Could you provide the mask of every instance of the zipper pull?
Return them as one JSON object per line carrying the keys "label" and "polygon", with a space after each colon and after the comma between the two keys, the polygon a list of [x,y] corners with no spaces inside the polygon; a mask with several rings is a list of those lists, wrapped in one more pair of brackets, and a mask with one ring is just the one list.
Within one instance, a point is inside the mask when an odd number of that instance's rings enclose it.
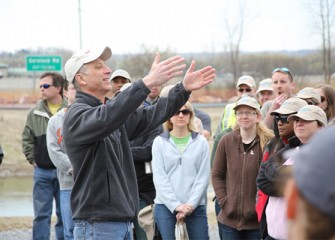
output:
{"label": "zipper pull", "polygon": [[179,165],[183,164],[182,163],[182,158],[180,156],[179,161]]}

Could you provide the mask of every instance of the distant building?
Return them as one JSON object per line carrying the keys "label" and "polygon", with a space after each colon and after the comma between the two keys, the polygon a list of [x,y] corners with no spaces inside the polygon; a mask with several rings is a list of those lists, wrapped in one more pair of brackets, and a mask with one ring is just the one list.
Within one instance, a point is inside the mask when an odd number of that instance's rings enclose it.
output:
{"label": "distant building", "polygon": [[0,78],[7,77],[8,75],[8,66],[9,65],[5,64],[0,63]]}

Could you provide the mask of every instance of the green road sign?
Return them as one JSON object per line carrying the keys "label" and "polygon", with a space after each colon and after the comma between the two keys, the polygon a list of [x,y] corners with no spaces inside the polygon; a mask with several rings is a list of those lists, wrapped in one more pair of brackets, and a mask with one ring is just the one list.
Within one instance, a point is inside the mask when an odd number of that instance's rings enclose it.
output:
{"label": "green road sign", "polygon": [[61,71],[62,69],[62,57],[60,56],[41,56],[35,55],[37,56],[27,56],[26,59],[26,67],[27,71]]}

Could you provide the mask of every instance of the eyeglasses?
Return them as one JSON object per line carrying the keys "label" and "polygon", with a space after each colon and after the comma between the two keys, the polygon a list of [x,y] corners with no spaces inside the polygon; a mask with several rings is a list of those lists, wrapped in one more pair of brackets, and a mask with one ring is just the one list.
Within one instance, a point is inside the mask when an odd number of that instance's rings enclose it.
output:
{"label": "eyeglasses", "polygon": [[327,100],[326,99],[324,96],[321,96],[321,103]]}
{"label": "eyeglasses", "polygon": [[[282,124],[286,124],[290,123],[288,121],[288,117],[291,115],[284,115],[279,114],[275,115],[275,121],[278,123],[280,120]],[[291,113],[294,114],[296,113]]]}
{"label": "eyeglasses", "polygon": [[181,112],[182,114],[183,115],[188,115],[192,112],[190,110],[186,109],[182,110],[180,110],[175,113],[174,115],[176,116],[180,115]]}
{"label": "eyeglasses", "polygon": [[43,84],[38,87],[42,88],[47,89],[51,86],[55,86],[54,85],[48,84]]}
{"label": "eyeglasses", "polygon": [[247,111],[243,112],[245,111],[238,111],[235,113],[237,116],[241,116],[246,115],[248,117],[253,116],[251,115],[255,115],[258,113],[254,112],[251,112]]}
{"label": "eyeglasses", "polygon": [[238,91],[241,92],[250,92],[253,90],[249,88],[238,88]]}

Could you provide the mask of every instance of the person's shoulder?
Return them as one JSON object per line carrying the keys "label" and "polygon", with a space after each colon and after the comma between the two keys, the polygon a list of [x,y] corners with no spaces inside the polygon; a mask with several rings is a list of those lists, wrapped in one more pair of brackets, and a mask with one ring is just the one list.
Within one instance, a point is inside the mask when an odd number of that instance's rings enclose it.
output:
{"label": "person's shoulder", "polygon": [[239,137],[239,131],[235,130],[231,130],[231,128],[229,132],[228,130],[226,131],[221,132],[222,135],[221,140],[224,139],[226,141],[232,141],[230,140],[235,139]]}
{"label": "person's shoulder", "polygon": [[52,116],[51,117],[49,120],[49,122],[56,121],[59,119],[64,118],[65,114],[67,109],[65,108],[64,108],[60,110]]}

